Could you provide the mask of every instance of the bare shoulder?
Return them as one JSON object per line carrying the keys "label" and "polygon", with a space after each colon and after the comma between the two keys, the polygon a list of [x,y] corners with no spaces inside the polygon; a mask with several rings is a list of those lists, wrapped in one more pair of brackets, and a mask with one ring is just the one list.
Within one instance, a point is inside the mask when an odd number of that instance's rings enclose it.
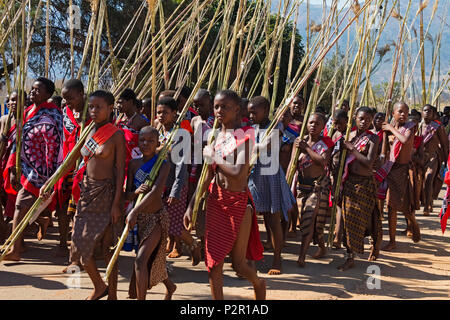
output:
{"label": "bare shoulder", "polygon": [[113,141],[116,143],[125,143],[125,138],[124,134],[122,130],[117,130],[112,137]]}
{"label": "bare shoulder", "polygon": [[128,170],[132,173],[134,174],[140,166],[142,162],[142,159],[140,158],[136,158],[138,159],[131,159],[129,163]]}
{"label": "bare shoulder", "polygon": [[149,121],[148,123],[142,116],[136,117],[137,120],[136,121],[138,129],[139,130],[143,128],[144,127],[149,125]]}
{"label": "bare shoulder", "polygon": [[369,136],[369,141],[371,141],[373,143],[377,143],[379,142],[379,138],[378,135],[374,134],[373,134]]}

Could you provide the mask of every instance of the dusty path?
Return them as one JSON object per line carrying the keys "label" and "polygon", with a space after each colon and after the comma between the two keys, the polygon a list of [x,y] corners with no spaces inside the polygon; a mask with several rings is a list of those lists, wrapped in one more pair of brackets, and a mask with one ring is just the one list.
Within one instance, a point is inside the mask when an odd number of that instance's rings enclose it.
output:
{"label": "dusty path", "polygon": [[[283,254],[283,274],[279,276],[268,276],[267,272],[271,266],[272,252],[265,252],[263,261],[258,262],[257,266],[260,276],[267,280],[267,299],[305,300],[311,299],[450,299],[450,230],[443,236],[440,227],[438,215],[441,198],[435,202],[434,213],[429,217],[424,217],[421,211],[417,213],[417,219],[421,227],[422,241],[416,244],[399,233],[405,229],[405,220],[400,213],[397,236],[398,245],[395,252],[381,252],[380,258],[375,263],[367,261],[369,244],[366,238],[365,254],[356,260],[356,268],[345,272],[338,271],[336,267],[342,263],[344,258],[344,250],[331,250],[322,260],[315,260],[308,256],[305,269],[297,268],[296,262],[299,243],[299,238],[289,240]],[[0,268],[0,299],[83,299],[91,293],[92,286],[85,271],[80,274],[79,289],[70,289],[66,286],[71,281],[69,275],[61,273],[67,259],[54,257],[54,253],[57,246],[57,226],[50,228],[45,241],[38,242],[32,234],[27,236],[28,249],[20,263],[1,263]],[[187,255],[177,259],[169,259],[173,269],[171,277],[178,287],[173,299],[190,300],[211,299],[207,273],[203,261],[196,267],[191,266]],[[226,299],[252,299],[253,291],[249,282],[237,278],[228,261],[224,268],[224,291]],[[119,260],[120,273],[119,277],[118,298],[126,300],[134,256],[134,253],[122,253]],[[381,289],[368,289],[367,282],[370,275],[366,272],[370,265],[377,265],[381,273]],[[163,299],[165,288],[160,284],[149,291],[147,299]],[[387,220],[383,221],[384,239],[387,239]],[[101,273],[106,269],[103,261],[98,261]],[[264,227],[260,219],[260,229],[263,239],[265,239]],[[317,247],[311,246],[309,253],[314,253]]]}

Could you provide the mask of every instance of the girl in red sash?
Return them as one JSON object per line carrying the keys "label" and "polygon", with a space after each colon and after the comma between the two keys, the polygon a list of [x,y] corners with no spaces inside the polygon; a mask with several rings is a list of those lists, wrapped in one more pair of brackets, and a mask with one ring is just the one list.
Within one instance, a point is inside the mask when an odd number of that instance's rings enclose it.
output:
{"label": "girl in red sash", "polygon": [[[216,95],[214,101],[214,113],[221,126],[220,132],[213,146],[207,146],[204,150],[204,157],[210,164],[207,178],[196,192],[204,192],[209,184],[209,194],[207,198],[205,242],[205,262],[209,273],[209,280],[213,299],[223,299],[223,286],[222,273],[225,256],[231,254],[233,268],[236,272],[249,280],[253,285],[256,299],[265,299],[266,293],[265,281],[257,276],[256,270],[250,267],[245,260],[261,260],[263,248],[260,241],[254,206],[247,186],[249,169],[251,141],[250,135],[253,130],[245,131],[246,128],[240,128],[240,98],[236,93],[230,90],[223,90]],[[185,227],[189,224],[195,199],[194,195],[185,214]]]}

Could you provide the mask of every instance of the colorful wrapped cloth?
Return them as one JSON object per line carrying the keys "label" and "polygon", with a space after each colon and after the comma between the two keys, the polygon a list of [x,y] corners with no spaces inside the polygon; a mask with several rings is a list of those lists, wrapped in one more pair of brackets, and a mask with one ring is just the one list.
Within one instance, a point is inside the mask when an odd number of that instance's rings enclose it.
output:
{"label": "colorful wrapped cloth", "polygon": [[[440,126],[440,124],[436,121],[430,121],[429,125],[428,123],[427,125],[424,120],[420,123],[419,128],[419,133],[420,131],[423,138],[423,144],[425,144],[433,138]],[[424,131],[423,128],[424,126],[426,126]]]}
{"label": "colorful wrapped cloth", "polygon": [[447,222],[450,216],[450,187],[448,186],[447,185],[446,193],[443,199],[443,202],[439,216],[442,233],[444,234],[445,231],[447,226]]}
{"label": "colorful wrapped cloth", "polygon": [[186,184],[181,191],[180,197],[176,203],[172,205],[167,205],[167,201],[169,196],[165,197],[163,201],[166,209],[169,215],[170,221],[169,235],[173,236],[181,236],[182,230],[185,229],[183,222],[183,218],[186,211],[188,188]]}
{"label": "colorful wrapped cloth", "polygon": [[[60,165],[63,159],[62,146],[62,115],[57,106],[52,103],[44,102],[38,106],[32,105],[25,111],[22,135],[21,156],[21,168],[22,174],[20,181],[23,187],[38,198],[40,189],[44,184],[53,174]],[[15,166],[16,151],[16,144],[14,144],[5,169]]]}
{"label": "colorful wrapped cloth", "polygon": [[[142,165],[136,172],[133,179],[134,191],[138,188],[145,182],[151,171],[158,158],[157,153],[152,158]],[[139,246],[138,227],[137,223],[132,230],[130,230],[128,235],[126,239],[122,250],[130,252],[134,249],[137,254]],[[126,212],[127,216],[134,206],[134,202],[129,202]]]}
{"label": "colorful wrapped cloth", "polygon": [[[325,154],[328,149],[333,148],[334,148],[334,144],[332,139],[326,136],[322,136],[319,141],[316,142],[311,148],[314,152],[320,155],[321,155]],[[298,162],[298,171],[300,172],[304,170],[313,164],[313,160],[306,154],[307,155],[302,155]]]}
{"label": "colorful wrapped cloth", "polygon": [[126,157],[125,170],[127,173],[128,164],[131,159],[139,158],[142,154],[139,149],[138,144],[139,136],[139,132],[130,126],[132,120],[134,116],[127,120],[118,121],[117,126],[124,134],[126,145]]}
{"label": "colorful wrapped cloth", "polygon": [[[249,191],[236,192],[230,191],[220,187],[213,181],[209,188],[209,194],[207,198],[206,211],[205,250],[205,263],[209,271],[223,261],[227,254],[231,252],[237,238],[246,211],[249,204],[253,206],[253,202]],[[252,222],[246,255],[247,260],[260,260],[263,256],[263,248],[260,239],[255,210],[252,210]]]}
{"label": "colorful wrapped cloth", "polygon": [[[63,110],[63,158],[65,159],[75,146],[79,138],[80,134],[81,127],[76,120],[74,112],[66,106]],[[63,177],[58,181],[55,187],[55,190],[57,194],[58,202],[60,208],[63,208],[71,196],[72,192],[74,179],[73,180],[74,168],[71,170]],[[89,125],[92,120],[90,119],[86,120],[86,125]]]}
{"label": "colorful wrapped cloth", "polygon": [[10,154],[13,153],[13,145],[15,149],[16,129],[16,125],[11,126],[6,135],[6,144],[5,151],[3,156],[0,160],[0,178],[3,196],[3,201],[4,210],[3,214],[7,217],[12,219],[14,216],[15,204],[17,195],[17,191],[12,188],[9,171],[7,167],[7,164]]}
{"label": "colorful wrapped cloth", "polygon": [[80,185],[84,175],[88,161],[94,156],[97,149],[98,148],[109,140],[119,129],[110,123],[108,123],[97,129],[93,136],[87,141],[85,143],[81,150],[81,154],[83,158],[83,160],[77,170],[74,174],[74,181],[73,186],[72,193],[75,203],[77,203],[80,197]]}
{"label": "colorful wrapped cloth", "polygon": [[410,214],[414,210],[413,203],[413,190],[410,182],[409,175],[409,163],[405,164],[394,163],[391,169],[387,178],[388,187],[386,201],[387,199],[387,205],[394,210],[399,211],[405,214]]}
{"label": "colorful wrapped cloth", "polygon": [[[137,219],[139,243],[139,247],[141,247],[144,241],[149,237],[150,237],[156,227],[161,225],[161,237],[157,247],[155,249],[149,258],[147,264],[149,276],[148,281],[148,289],[167,279],[168,275],[166,265],[166,249],[169,225],[169,217],[167,212],[164,208],[155,213],[139,213]],[[136,296],[136,276],[135,269],[134,267],[129,287],[129,296]]]}
{"label": "colorful wrapped cloth", "polygon": [[[262,174],[272,165],[273,160],[268,164],[264,164],[258,159],[249,177],[248,186],[255,204],[257,213],[275,213],[280,212],[285,221],[289,221],[288,214],[289,210],[297,203],[287,183],[284,171],[279,165],[276,174]],[[266,128],[260,128],[259,125],[254,125],[256,132],[256,142],[258,142],[263,135]],[[267,156],[268,158],[277,160],[270,150],[267,150]]]}
{"label": "colorful wrapped cloth", "polygon": [[444,177],[444,181],[447,185],[446,193],[444,197],[439,217],[440,219],[441,229],[444,234],[447,225],[447,221],[450,216],[450,163],[450,154],[447,160],[447,170]]}
{"label": "colorful wrapped cloth", "polygon": [[286,180],[285,174],[281,166],[275,175],[261,175],[261,167],[258,162],[253,169],[249,179],[248,186],[255,204],[257,213],[273,213],[280,212],[285,221],[289,221],[288,214],[289,210],[297,203]]}
{"label": "colorful wrapped cloth", "polygon": [[[397,159],[401,151],[403,144],[396,138],[395,138],[391,147],[390,152],[389,159],[375,172],[374,177],[380,184],[377,191],[378,197],[380,199],[385,199],[386,197],[388,186],[388,180],[387,178],[391,170],[396,163],[396,159]],[[411,121],[406,123],[400,130],[400,134],[405,135],[406,131],[411,130],[415,127],[415,123]]]}
{"label": "colorful wrapped cloth", "polygon": [[344,183],[343,190],[342,217],[343,216],[344,227],[343,240],[345,245],[354,252],[360,254],[364,254],[364,239],[366,231],[370,228],[372,215],[377,214],[373,212],[376,210],[376,185],[373,176],[361,176],[353,174],[350,174]]}
{"label": "colorful wrapped cloth", "polygon": [[281,139],[282,144],[290,144],[294,143],[295,139],[299,136],[300,132],[299,127],[293,124],[289,124],[283,132],[282,141]]}
{"label": "colorful wrapped cloth", "polygon": [[139,213],[137,219],[139,243],[139,247],[141,247],[144,241],[151,235],[155,228],[159,225],[161,226],[161,237],[156,251],[149,260],[149,289],[168,278],[166,266],[166,252],[167,240],[169,233],[169,214],[164,208],[155,213]]}
{"label": "colorful wrapped cloth", "polygon": [[300,230],[303,240],[313,231],[313,243],[316,244],[324,241],[324,230],[327,218],[330,216],[329,203],[329,197],[331,184],[331,180],[326,174],[320,177],[307,179],[299,177],[297,188],[297,202],[300,209],[301,207]]}
{"label": "colorful wrapped cloth", "polygon": [[118,225],[113,226],[111,222],[111,210],[115,192],[115,187],[112,179],[96,180],[84,176],[81,186],[81,194],[77,206],[77,212],[74,218],[73,230],[71,248],[71,261],[75,261],[80,260],[82,264],[86,264],[93,255],[96,245],[103,242],[104,235],[112,236],[112,239],[106,239],[109,245],[120,237],[120,229]]}

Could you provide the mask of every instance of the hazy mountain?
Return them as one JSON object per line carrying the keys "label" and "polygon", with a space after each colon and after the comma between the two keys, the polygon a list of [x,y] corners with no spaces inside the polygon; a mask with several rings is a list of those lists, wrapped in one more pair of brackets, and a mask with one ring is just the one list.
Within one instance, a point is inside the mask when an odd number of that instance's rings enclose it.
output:
{"label": "hazy mountain", "polygon": [[[430,25],[429,34],[432,37],[434,44],[429,40],[425,41],[426,65],[427,82],[428,81],[432,63],[432,52],[436,47],[437,37],[440,32],[442,20],[447,18],[449,4],[450,0],[440,0],[435,16]],[[450,33],[449,22],[443,26],[442,40],[440,54],[440,66],[441,82],[444,75],[449,72],[450,62]],[[379,48],[397,41],[400,28],[399,20],[391,17],[381,36],[379,44]],[[382,64],[373,79],[376,82],[386,81],[390,78],[392,67],[392,58],[394,54],[395,48],[391,45],[391,51],[386,54]],[[420,21],[418,16],[411,31],[412,45],[411,65],[413,64],[418,52],[418,41]],[[306,6],[306,0],[300,7],[298,28],[305,40],[307,23]],[[310,4],[310,20],[317,24],[321,24],[323,12],[322,5]],[[412,0],[410,11],[407,17],[407,27],[411,26],[412,21],[420,5],[420,0]],[[435,0],[430,0],[428,6],[423,10],[424,18],[424,29],[426,29],[430,21]],[[408,4],[408,0],[399,0],[400,4],[400,14],[404,17]],[[420,73],[420,62],[418,62],[415,69],[415,77],[417,86],[421,83]],[[347,34],[343,34],[339,42],[340,49],[344,50],[347,43]],[[356,32],[354,26],[350,26],[350,44],[353,40]],[[389,1],[388,10],[392,7],[393,1]],[[437,81],[437,73],[438,67],[436,63],[435,73]],[[410,46],[406,40],[405,45],[405,49]],[[334,51],[330,51],[329,57],[330,57]],[[345,26],[346,19],[341,26]],[[348,15],[353,16],[352,11]],[[355,56],[352,52],[351,57]],[[345,7],[342,12],[346,11]],[[375,0],[371,1],[375,4]],[[361,5],[364,1],[360,1]],[[317,1],[312,2],[317,4]],[[329,7],[326,12],[329,12]],[[326,2],[330,4],[329,0]]]}

